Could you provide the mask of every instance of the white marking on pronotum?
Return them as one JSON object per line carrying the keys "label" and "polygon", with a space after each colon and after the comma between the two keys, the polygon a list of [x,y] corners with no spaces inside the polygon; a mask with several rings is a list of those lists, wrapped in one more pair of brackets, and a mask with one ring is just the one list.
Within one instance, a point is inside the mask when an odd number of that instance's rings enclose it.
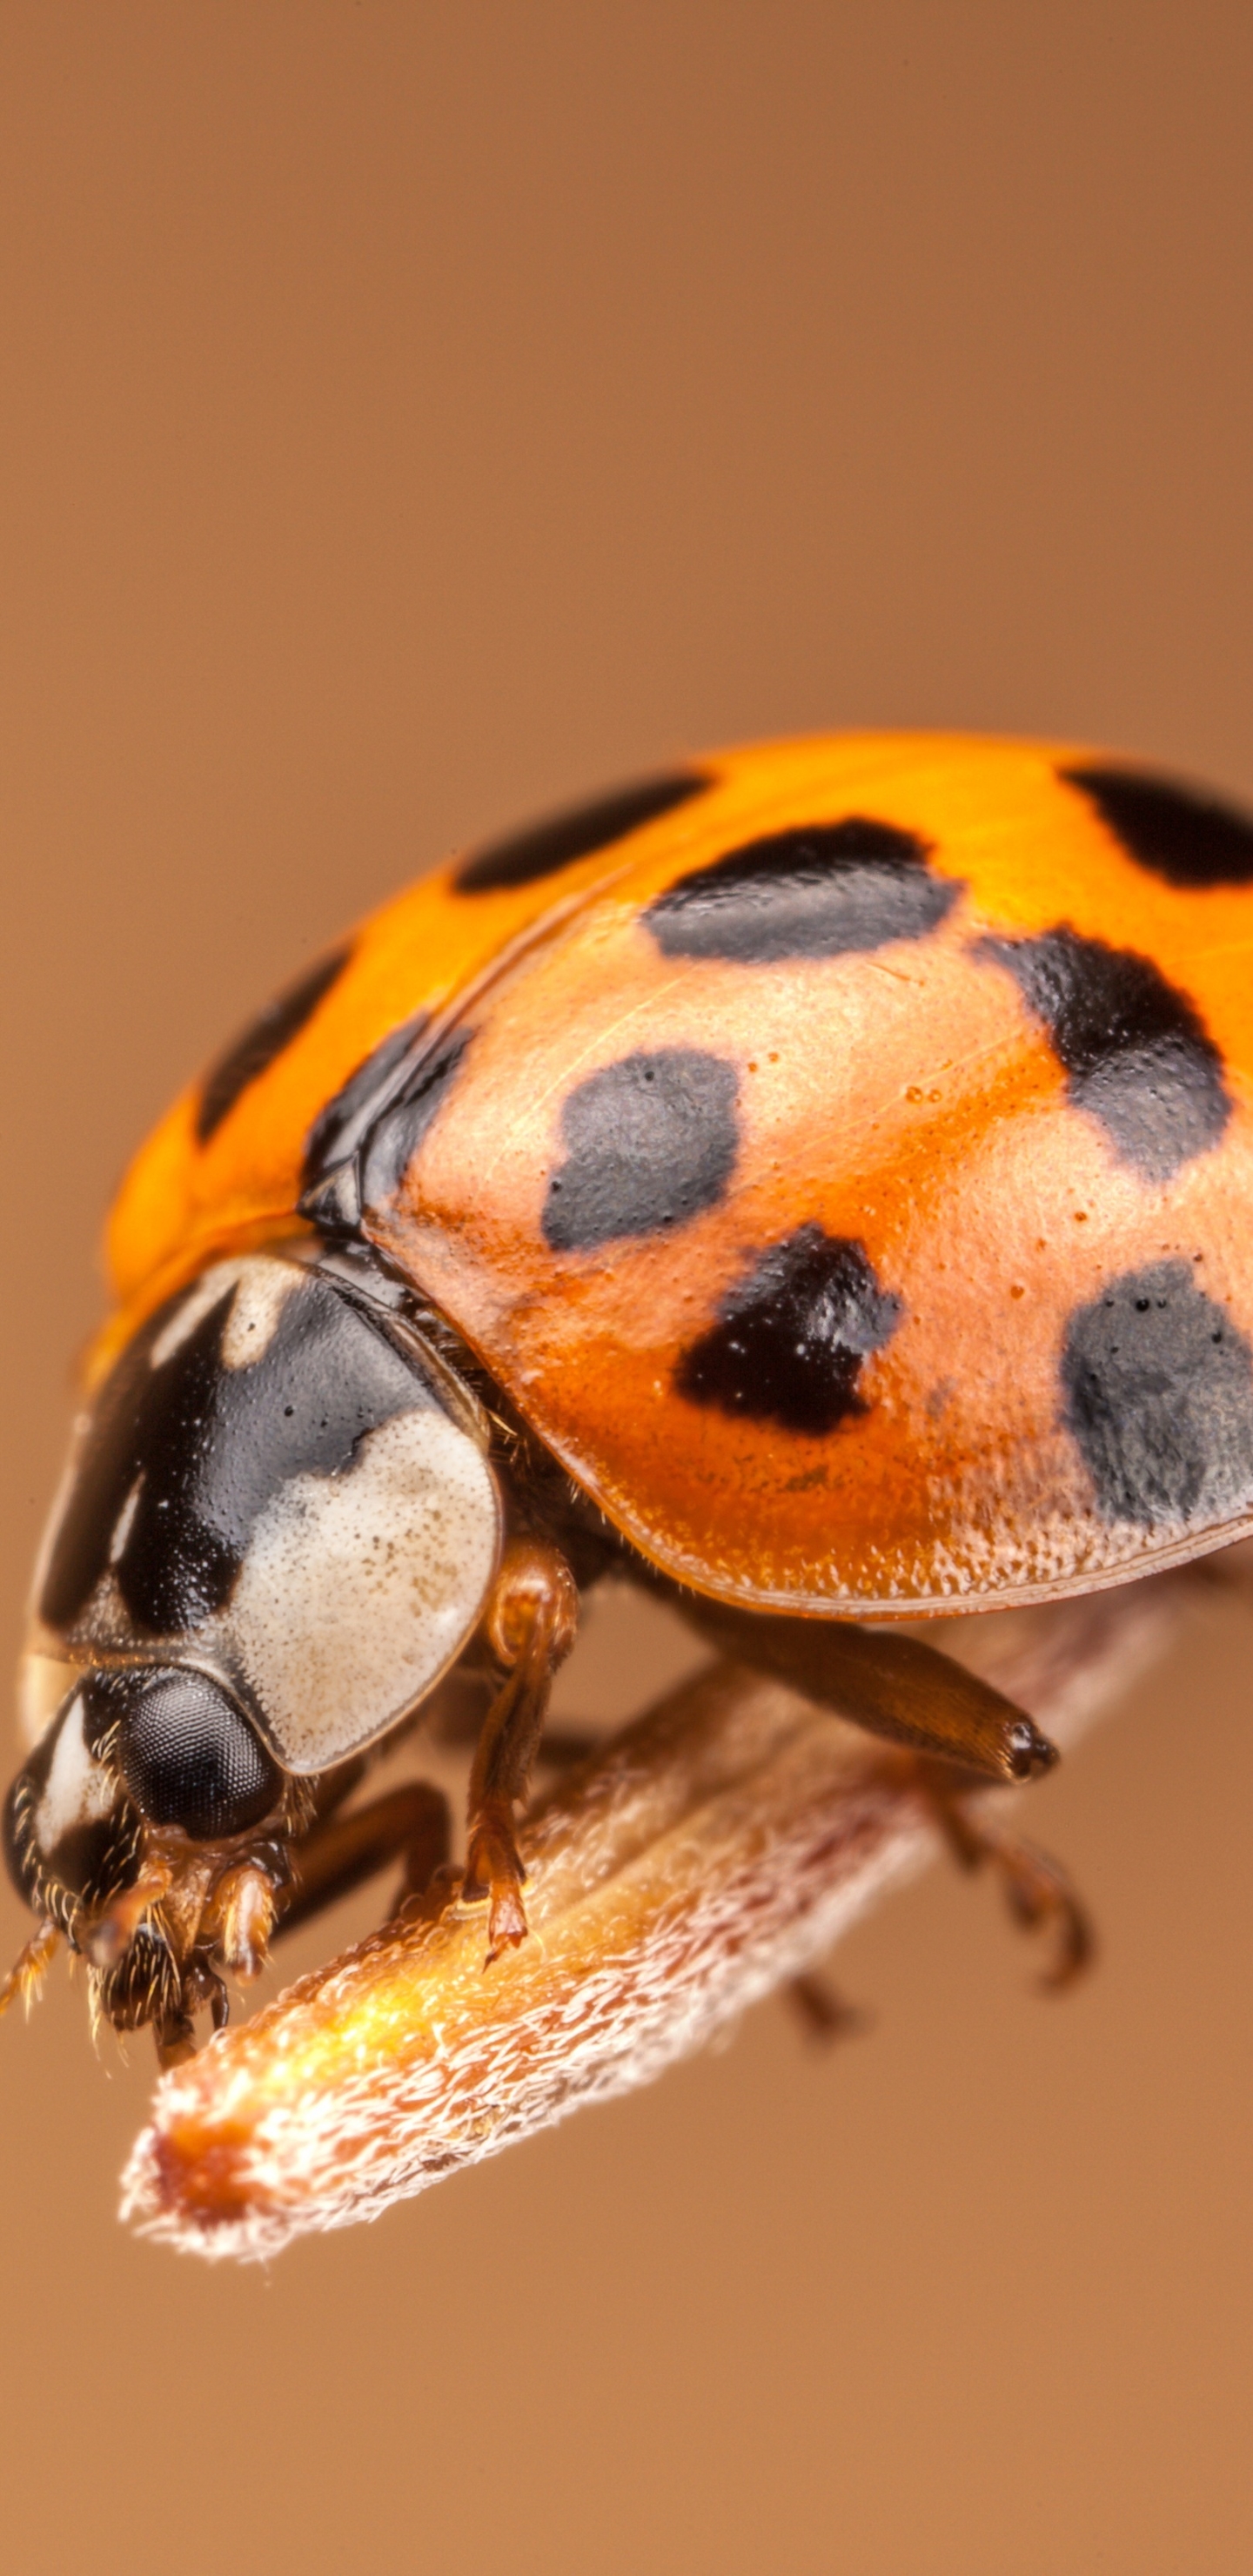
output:
{"label": "white marking on pronotum", "polygon": [[115,1784],[107,1771],[91,1756],[83,1736],[83,1702],[77,1694],[70,1704],[59,1729],[44,1790],[35,1813],[35,1836],[41,1854],[47,1859],[71,1828],[99,1820],[111,1810],[116,1798]]}
{"label": "white marking on pronotum", "polygon": [[109,1563],[114,1566],[119,1563],[125,1549],[135,1517],[143,1482],[142,1470],[131,1488],[114,1527],[109,1550]]}
{"label": "white marking on pronotum", "polygon": [[290,1263],[272,1257],[258,1256],[244,1262],[223,1333],[221,1355],[224,1366],[233,1370],[253,1364],[263,1356],[273,1338],[286,1300],[301,1283],[304,1273]]}
{"label": "white marking on pronotum", "polygon": [[221,1354],[224,1366],[233,1369],[253,1364],[263,1356],[275,1332],[285,1300],[301,1282],[302,1270],[292,1263],[264,1254],[242,1256],[215,1264],[191,1285],[151,1347],[150,1362],[156,1369],[171,1359],[233,1286],[235,1291],[224,1327]]}
{"label": "white marking on pronotum", "polygon": [[280,1760],[295,1773],[314,1773],[383,1734],[434,1686],[478,1623],[499,1553],[499,1504],[492,1472],[478,1443],[442,1411],[425,1403],[365,1436],[348,1471],[293,1476],[260,1516],[253,1530],[225,1621],[225,1638],[237,1656]]}
{"label": "white marking on pronotum", "polygon": [[17,1679],[17,1694],[20,1741],[28,1752],[42,1741],[78,1675],[79,1669],[74,1663],[35,1644],[27,1648],[19,1660]]}
{"label": "white marking on pronotum", "polygon": [[189,1287],[150,1348],[150,1363],[153,1369],[164,1366],[189,1339],[204,1318],[222,1298],[244,1269],[245,1259],[238,1258],[214,1265]]}

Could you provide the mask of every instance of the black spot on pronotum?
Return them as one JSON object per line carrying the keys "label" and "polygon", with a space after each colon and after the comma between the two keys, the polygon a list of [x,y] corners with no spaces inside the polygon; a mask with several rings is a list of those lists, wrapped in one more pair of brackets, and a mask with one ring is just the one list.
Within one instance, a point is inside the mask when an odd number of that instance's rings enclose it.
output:
{"label": "black spot on pronotum", "polygon": [[644,920],[665,955],[726,959],[751,964],[872,951],[897,940],[922,938],[945,918],[963,890],[959,881],[930,872],[927,845],[909,832],[880,820],[852,815],[837,822],[790,828],[750,842],[680,879],[648,907]]}
{"label": "black spot on pronotum", "polygon": [[1198,1289],[1190,1263],[1170,1258],[1117,1278],[1100,1298],[1074,1312],[1067,1329],[1061,1366],[1065,1421],[1076,1439],[1093,1482],[1102,1518],[1146,1527],[1222,1521],[1253,1504],[1253,1352],[1222,1306]]}
{"label": "black spot on pronotum", "polygon": [[262,1075],[303,1028],[342,973],[352,952],[348,943],[319,960],[300,980],[286,989],[250,1025],[217,1060],[203,1079],[196,1115],[196,1136],[202,1146],[207,1143],[246,1089]]}
{"label": "black spot on pronotum", "polygon": [[686,769],[633,782],[543,820],[479,850],[464,863],[455,878],[459,892],[477,893],[517,887],[541,880],[619,841],[632,832],[691,801],[713,783],[708,774]]}
{"label": "black spot on pronotum", "polygon": [[690,1401],[813,1436],[824,1436],[846,1418],[867,1410],[857,1386],[864,1359],[885,1346],[905,1313],[901,1300],[881,1285],[860,1241],[827,1236],[819,1224],[809,1223],[761,1255],[745,1279],[722,1301],[718,1322],[685,1353],[676,1375],[677,1390]]}
{"label": "black spot on pronotum", "polygon": [[1128,857],[1177,888],[1189,890],[1253,883],[1253,816],[1201,788],[1149,773],[1112,765],[1085,763],[1061,771],[1062,780],[1084,793]]}
{"label": "black spot on pronotum", "polygon": [[362,1208],[378,1207],[394,1196],[409,1165],[447,1097],[474,1032],[463,1028],[448,1033],[416,1062],[400,1088],[365,1135],[360,1152],[360,1187]]}
{"label": "black spot on pronotum", "polygon": [[543,1213],[543,1236],[555,1251],[586,1250],[610,1241],[662,1231],[683,1223],[720,1201],[731,1176],[738,1145],[736,1113],[738,1077],[732,1064],[700,1050],[676,1048],[632,1054],[588,1077],[565,1101],[561,1123],[567,1158],[552,1177]]}
{"label": "black spot on pronotum", "polygon": [[1037,937],[1012,940],[984,937],[974,951],[1011,972],[1028,1006],[1043,1024],[1067,1074],[1071,1101],[1098,1119],[1118,1155],[1149,1181],[1162,1182],[1220,1138],[1232,1113],[1219,1054],[1190,998],[1170,984],[1151,961],[1132,951],[1115,949],[1061,925]]}

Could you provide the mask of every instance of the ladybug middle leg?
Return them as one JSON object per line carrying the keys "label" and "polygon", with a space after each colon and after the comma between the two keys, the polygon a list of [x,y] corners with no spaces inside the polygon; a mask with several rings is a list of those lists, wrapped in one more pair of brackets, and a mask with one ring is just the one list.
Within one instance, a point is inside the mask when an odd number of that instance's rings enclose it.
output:
{"label": "ladybug middle leg", "polygon": [[[404,1864],[394,1912],[411,1895],[421,1894],[449,1857],[450,1825],[447,1799],[435,1785],[412,1780],[345,1814],[323,1811],[292,1851],[292,1891],[276,1930],[281,1935],[308,1920],[395,1860]],[[366,1765],[344,1765],[345,1779],[337,1791],[335,1806],[353,1788]]]}
{"label": "ladybug middle leg", "polygon": [[1058,1863],[970,1805],[970,1792],[992,1785],[1022,1784],[1054,1766],[1058,1752],[1022,1708],[955,1660],[915,1638],[861,1629],[849,1623],[738,1612],[710,1602],[683,1602],[688,1620],[740,1661],[791,1684],[815,1702],[908,1750],[918,1787],[961,1866],[969,1871],[986,1863],[998,1872],[1013,1915],[1024,1928],[1051,1933],[1054,1953],[1041,1982],[1054,1992],[1069,1984],[1088,1962],[1094,1945],[1089,1919]]}
{"label": "ladybug middle leg", "polygon": [[783,1994],[806,2038],[822,2047],[828,2047],[851,2036],[861,2035],[870,2025],[870,2017],[861,2007],[850,2002],[823,1972],[809,1971],[790,1978]]}

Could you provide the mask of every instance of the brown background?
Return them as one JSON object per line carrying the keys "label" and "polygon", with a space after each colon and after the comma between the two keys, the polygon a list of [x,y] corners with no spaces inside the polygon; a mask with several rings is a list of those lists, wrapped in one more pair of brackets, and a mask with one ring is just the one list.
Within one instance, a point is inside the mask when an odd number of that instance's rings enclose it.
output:
{"label": "brown background", "polygon": [[[1235,0],[1060,0],[1036,9],[931,0],[527,0],[527,6],[387,0],[4,0],[0,13],[5,1004],[4,1617],[15,1644],[26,1569],[65,1433],[69,1357],[97,1311],[92,1245],[113,1175],[177,1081],[339,924],[454,843],[680,750],[740,734],[871,721],[1053,730],[1135,745],[1251,791],[1250,13]],[[764,2568],[973,2576],[1247,2569],[1253,2541],[1249,2462],[1250,1633],[1228,1615],[1041,1797],[1038,1823],[1080,1871],[1106,1932],[1100,1976],[1064,2008],[1036,2003],[988,1893],[935,1877],[849,1943],[842,1976],[878,2013],[875,2036],[819,2061],[770,2007],[721,2055],[451,2184],[377,2229],[298,2250],[267,2277],[180,2265],[117,2231],[114,2180],[150,2081],[146,2047],[92,2060],[81,2001],[59,1974],[37,2019],[3,2029],[1,2518],[8,2564],[109,2576],[494,2565],[524,2576],[735,2576]],[[635,1677],[603,1634],[581,1688],[623,1706],[672,1648],[642,1639]]]}

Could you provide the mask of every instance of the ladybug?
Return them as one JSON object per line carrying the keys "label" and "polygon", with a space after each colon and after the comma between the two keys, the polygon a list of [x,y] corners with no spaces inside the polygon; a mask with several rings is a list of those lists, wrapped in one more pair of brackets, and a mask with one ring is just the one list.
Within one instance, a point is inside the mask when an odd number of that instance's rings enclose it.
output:
{"label": "ladybug", "polygon": [[[391,1856],[419,1888],[447,1850],[441,1803],[423,1784],[350,1808],[369,1755],[461,1672],[489,1692],[471,1775],[463,1902],[484,1905],[488,1958],[527,1931],[514,1824],[582,1592],[615,1567],[673,1598],[723,1651],[789,1680],[912,1752],[941,1801],[981,1781],[1030,1778],[1054,1757],[1029,1717],[899,1623],[1054,1599],[1191,1560],[1253,1530],[1253,820],[1202,790],[1077,747],[918,734],[787,741],[699,758],[458,858],[384,907],[287,990],[175,1104],[130,1168],[109,1224],[116,1311],[93,1354],[85,1407],[38,1569],[22,1687],[29,1752],[5,1806],[7,1865],[40,1922],[8,1989],[30,1988],[59,1937],[88,1958],[95,2008],[121,2030],[151,2022],[163,2057],[185,2052],[200,2008],[225,2016],[224,1973],[254,1974],[274,1933]],[[1022,1911],[1058,1913],[1073,1966],[1083,1923],[1059,1879],[1019,1851],[1006,1864]]]}

